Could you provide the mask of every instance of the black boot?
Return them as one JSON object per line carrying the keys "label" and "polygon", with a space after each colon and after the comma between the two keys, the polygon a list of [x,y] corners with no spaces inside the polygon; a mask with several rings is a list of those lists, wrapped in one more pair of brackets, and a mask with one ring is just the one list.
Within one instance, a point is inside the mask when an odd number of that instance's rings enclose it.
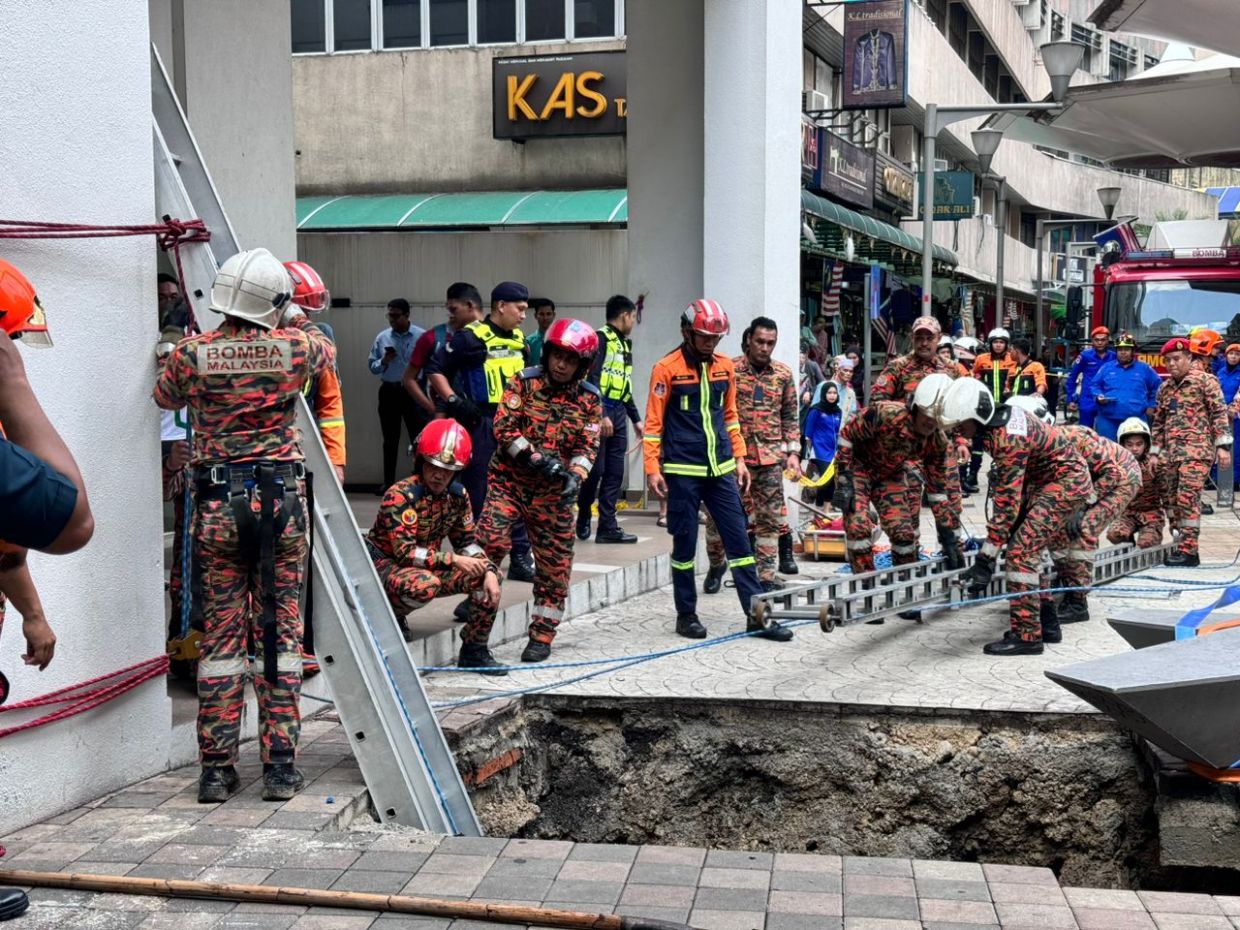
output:
{"label": "black boot", "polygon": [[1215,512],[1213,506],[1202,500],[1200,511],[1201,515],[1213,515]]}
{"label": "black boot", "polygon": [[716,566],[712,564],[709,568],[703,583],[703,592],[709,594],[715,594],[719,592],[721,588],[723,578],[727,570],[726,563]]}
{"label": "black boot", "polygon": [[396,618],[403,638],[406,643],[410,643],[414,641],[414,634],[407,624],[407,620],[403,615]]}
{"label": "black boot", "polygon": [[1199,555],[1196,553],[1189,554],[1178,551],[1168,556],[1164,563],[1165,566],[1174,567],[1196,567],[1200,565]]}
{"label": "black boot", "polygon": [[551,653],[551,644],[542,642],[531,638],[521,655],[521,661],[533,663],[543,661],[549,657]]}
{"label": "black boot", "polygon": [[16,918],[25,913],[29,905],[29,901],[25,892],[15,888],[2,888],[0,892],[0,922]]}
{"label": "black boot", "polygon": [[782,581],[773,578],[769,580],[760,580],[759,584],[764,593],[769,593],[784,590],[786,586]]}
{"label": "black boot", "polygon": [[524,553],[519,556],[515,554],[511,555],[507,578],[510,580],[528,583],[532,583],[535,576],[535,566],[531,553]]}
{"label": "black boot", "polygon": [[1013,636],[988,644],[983,648],[983,652],[988,655],[1005,657],[1010,656],[1039,655],[1043,652],[1043,643],[1039,641],[1026,641]]}
{"label": "black boot", "polygon": [[453,618],[454,622],[463,623],[467,622],[469,618],[469,598],[465,598],[458,604],[453,613]]}
{"label": "black boot", "polygon": [[270,763],[264,765],[262,799],[269,801],[278,801],[289,800],[303,788],[305,783],[304,777],[300,771],[296,769],[292,763]]}
{"label": "black boot", "polygon": [[1057,619],[1060,624],[1067,624],[1085,621],[1089,620],[1090,616],[1087,602],[1082,599],[1076,599],[1069,596],[1064,599],[1057,612]]}
{"label": "black boot", "polygon": [[786,575],[794,575],[799,573],[799,568],[794,558],[792,533],[790,532],[778,536],[778,556],[779,560],[778,567],[779,572]]}
{"label": "black boot", "polygon": [[914,609],[901,612],[897,616],[901,619],[916,621],[921,623],[922,617],[922,613],[920,609]]}
{"label": "black boot", "polygon": [[633,544],[637,543],[638,539],[637,535],[627,533],[618,527],[613,530],[607,531],[600,530],[596,535],[595,540],[596,544]]}
{"label": "black boot", "polygon": [[697,639],[704,639],[708,634],[706,629],[701,623],[695,613],[678,614],[676,624],[676,633],[683,637]]}
{"label": "black boot", "polygon": [[495,677],[505,677],[508,673],[493,656],[485,644],[477,643],[463,643],[458,656],[457,667],[464,669],[477,669],[479,674]]}
{"label": "black boot", "polygon": [[220,803],[224,801],[239,788],[240,779],[233,765],[223,767],[203,767],[200,778],[198,796],[198,803]]}
{"label": "black boot", "polygon": [[793,631],[783,626],[773,619],[768,619],[765,624],[756,621],[751,617],[747,624],[747,631],[755,634],[757,638],[762,638],[778,642],[788,642],[794,637]]}
{"label": "black boot", "polygon": [[1060,623],[1060,619],[1053,600],[1042,600],[1040,607],[1040,618],[1042,630],[1042,642],[1049,644],[1056,644],[1062,642],[1062,633]]}
{"label": "black boot", "polygon": [[589,539],[591,534],[591,514],[587,511],[583,513],[579,513],[576,523],[575,531],[577,538],[584,541]]}

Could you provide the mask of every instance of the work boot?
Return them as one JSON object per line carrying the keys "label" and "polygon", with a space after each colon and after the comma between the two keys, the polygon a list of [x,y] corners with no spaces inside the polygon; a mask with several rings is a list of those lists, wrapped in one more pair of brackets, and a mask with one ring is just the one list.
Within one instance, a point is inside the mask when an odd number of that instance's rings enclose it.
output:
{"label": "work boot", "polygon": [[577,538],[584,541],[589,539],[591,534],[591,517],[587,510],[585,513],[578,516],[575,530]]}
{"label": "work boot", "polygon": [[406,643],[410,643],[414,641],[414,634],[407,624],[407,620],[403,615],[396,618],[403,638]]}
{"label": "work boot", "polygon": [[268,763],[264,765],[262,799],[268,801],[279,801],[290,800],[304,787],[305,779],[301,772],[291,763]]}
{"label": "work boot", "polygon": [[1059,624],[1066,624],[1087,621],[1090,617],[1087,601],[1069,597],[1064,599],[1056,614]]}
{"label": "work boot", "polygon": [[920,609],[914,609],[901,612],[896,616],[902,619],[920,622],[922,618],[922,613]]}
{"label": "work boot", "polygon": [[535,575],[535,567],[532,554],[526,553],[519,556],[515,554],[511,555],[507,578],[510,580],[528,583],[533,583]]}
{"label": "work boot", "polygon": [[722,581],[727,570],[726,564],[719,565],[710,565],[703,583],[703,592],[709,594],[715,594],[719,592],[722,585]]}
{"label": "work boot", "polygon": [[789,532],[778,536],[778,569],[781,574],[788,575],[794,575],[799,573],[799,568],[795,560],[793,551],[794,547],[792,534]]}
{"label": "work boot", "polygon": [[1059,644],[1062,640],[1061,621],[1053,600],[1042,600],[1040,607],[1040,618],[1042,630],[1042,642],[1049,644]]}
{"label": "work boot", "polygon": [[1028,641],[1017,638],[1015,634],[1010,638],[1006,638],[988,644],[983,648],[983,652],[988,655],[1004,657],[1013,656],[1036,655],[1042,654],[1044,649],[1042,641]]}
{"label": "work boot", "polygon": [[1213,515],[1215,512],[1213,506],[1202,500],[1200,511],[1201,515]]}
{"label": "work boot", "polygon": [[777,579],[770,579],[768,580],[760,580],[759,584],[764,593],[769,593],[784,590],[786,586],[785,583]]}
{"label": "work boot", "polygon": [[685,614],[678,614],[676,624],[676,633],[682,637],[696,639],[704,639],[708,634],[706,628],[701,624],[695,612]]}
{"label": "work boot", "polygon": [[1173,553],[1164,561],[1164,565],[1170,567],[1196,567],[1200,565],[1200,561],[1198,553],[1185,553],[1177,551]]}
{"label": "work boot", "polygon": [[14,888],[0,889],[0,921],[5,921],[19,917],[27,911],[29,904],[28,897],[24,891]]}
{"label": "work boot", "polygon": [[458,656],[457,667],[464,669],[476,669],[478,674],[496,677],[506,676],[508,673],[493,656],[486,644],[478,643],[463,643]]}
{"label": "work boot", "polygon": [[527,644],[520,657],[522,662],[536,663],[546,660],[551,655],[551,644],[542,642],[531,638]]}
{"label": "work boot", "polygon": [[762,638],[778,642],[788,642],[794,637],[793,631],[783,626],[773,619],[768,619],[765,625],[756,621],[751,617],[747,624],[747,632],[754,633],[757,638]]}
{"label": "work boot", "polygon": [[454,610],[453,615],[454,622],[463,623],[468,622],[469,616],[469,598],[467,597],[460,602]]}
{"label": "work boot", "polygon": [[637,535],[627,533],[618,527],[616,529],[605,532],[601,530],[596,534],[595,539],[596,544],[633,544],[637,543],[638,539]]}
{"label": "work boot", "polygon": [[230,795],[238,789],[240,784],[240,778],[233,766],[212,766],[203,768],[200,778],[198,796],[198,803],[220,803],[226,801]]}

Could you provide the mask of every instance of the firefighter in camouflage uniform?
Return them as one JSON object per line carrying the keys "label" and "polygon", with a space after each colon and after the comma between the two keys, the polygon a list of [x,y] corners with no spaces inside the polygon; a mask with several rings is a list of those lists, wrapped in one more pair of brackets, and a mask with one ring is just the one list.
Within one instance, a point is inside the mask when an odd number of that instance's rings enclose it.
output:
{"label": "firefighter in camouflage uniform", "polygon": [[[302,627],[298,604],[307,545],[303,458],[295,426],[296,401],[307,380],[322,374],[334,361],[334,347],[291,301],[293,284],[281,263],[263,248],[232,255],[220,269],[211,291],[211,308],[226,317],[217,330],[182,340],[173,350],[158,379],[153,396],[162,409],[188,408],[193,434],[191,461],[195,491],[193,538],[202,581],[204,626],[198,673],[199,710],[198,725],[202,767],[198,799],[204,803],[224,801],[238,786],[237,761],[249,635],[254,639],[264,800],[287,800],[305,783],[294,764],[300,727],[298,700],[302,673],[300,647]],[[249,630],[251,596],[257,605],[258,628]]]}
{"label": "firefighter in camouflage uniform", "polygon": [[[583,379],[600,345],[596,332],[582,321],[565,319],[554,322],[546,332],[541,365],[525,369],[507,383],[493,420],[496,452],[487,478],[487,493],[476,535],[490,560],[498,565],[509,551],[512,524],[523,520],[529,532],[535,563],[532,616],[528,643],[520,658],[527,663],[547,659],[567,598],[574,542],[574,506],[582,483],[592,469],[599,448],[602,404],[598,388]],[[462,639],[465,644],[486,646],[498,607],[472,601]]]}
{"label": "firefighter in camouflage uniform", "polygon": [[1001,656],[1040,654],[1043,650],[1041,610],[1037,592],[1042,582],[1039,571],[1042,552],[1049,549],[1065,522],[1075,531],[1092,490],[1088,469],[1071,439],[1016,406],[997,406],[990,386],[973,379],[958,379],[945,394],[935,415],[943,429],[959,429],[968,439],[981,432],[985,452],[993,459],[991,486],[995,504],[986,539],[968,575],[970,593],[981,594],[989,588],[1000,552],[1006,544],[1005,579],[1010,594],[1029,592],[1029,596],[1011,598],[1009,610],[1010,629],[1003,639],[984,646],[985,654]]}
{"label": "firefighter in camouflage uniform", "polygon": [[1218,379],[1194,367],[1189,339],[1177,336],[1163,345],[1162,353],[1169,376],[1159,389],[1152,426],[1150,457],[1155,460],[1161,498],[1173,532],[1178,534],[1178,551],[1169,556],[1165,565],[1189,567],[1199,565],[1198,545],[1200,532],[1201,493],[1212,464],[1217,463],[1220,469],[1231,467],[1232,432]]}
{"label": "firefighter in camouflage uniform", "polygon": [[1139,549],[1152,548],[1161,544],[1165,519],[1159,494],[1154,459],[1149,456],[1151,433],[1148,423],[1137,417],[1130,417],[1118,427],[1118,440],[1136,459],[1141,471],[1141,488],[1118,519],[1111,524],[1107,539],[1113,543],[1135,543]]}
{"label": "firefighter in camouflage uniform", "polygon": [[[783,479],[784,469],[799,472],[800,436],[796,385],[792,370],[786,365],[771,358],[778,339],[777,324],[768,317],[756,317],[743,338],[744,354],[733,359],[736,382],[736,403],[746,450],[745,459],[751,482],[742,496],[743,505],[752,520],[755,552],[759,582],[765,591],[780,586],[776,578],[776,559],[783,541],[780,528],[786,514]],[[706,535],[710,565],[703,586],[705,593],[718,593],[727,565],[724,545],[713,519],[708,517]],[[786,537],[790,548],[791,534]]]}
{"label": "firefighter in camouflage uniform", "polygon": [[[844,514],[845,544],[851,570],[859,574],[873,571],[871,503],[877,509],[880,524],[891,541],[893,565],[903,565],[918,562],[921,491],[924,484],[945,558],[951,568],[964,567],[959,542],[960,512],[950,504],[948,492],[953,464],[950,441],[938,427],[932,413],[953,380],[941,371],[923,378],[906,404],[877,400],[841,429],[835,462],[837,474],[833,506]],[[919,610],[900,614],[910,620],[920,618]]]}
{"label": "firefighter in camouflage uniform", "polygon": [[[484,607],[497,607],[500,593],[500,571],[476,542],[471,506],[466,490],[454,477],[469,464],[472,444],[467,431],[452,419],[437,419],[426,425],[416,439],[414,474],[395,483],[387,491],[366,540],[373,561],[406,642],[414,638],[404,616],[437,597],[468,593]],[[485,644],[463,644],[458,663],[460,667],[487,670],[498,666]],[[445,538],[451,543],[451,552],[443,548]],[[484,671],[483,674],[507,674],[502,671]]]}

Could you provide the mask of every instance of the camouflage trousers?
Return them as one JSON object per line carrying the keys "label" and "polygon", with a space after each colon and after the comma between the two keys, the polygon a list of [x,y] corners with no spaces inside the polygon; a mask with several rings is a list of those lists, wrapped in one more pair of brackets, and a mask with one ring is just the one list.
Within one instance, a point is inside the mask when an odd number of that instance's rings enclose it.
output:
{"label": "camouflage trousers", "polygon": [[[532,618],[528,633],[533,640],[548,644],[553,641],[559,622],[563,619],[573,558],[575,496],[565,497],[560,488],[547,489],[544,482],[515,476],[506,470],[492,468],[489,474],[486,497],[476,531],[477,541],[492,562],[498,566],[511,550],[511,533],[513,524],[524,521],[535,561]],[[468,619],[461,636],[464,643],[486,644],[495,620],[497,607],[487,607],[471,599],[468,609]]]}
{"label": "camouflage trousers", "polygon": [[397,616],[401,617],[424,606],[435,598],[455,594],[469,594],[482,589],[482,578],[473,578],[456,568],[448,567],[438,568],[402,567],[398,562],[371,554],[372,558],[390,604]]}
{"label": "camouflage trousers", "polygon": [[1113,522],[1107,535],[1109,541],[1116,544],[1135,541],[1138,548],[1144,549],[1156,547],[1162,542],[1164,518],[1162,511],[1151,511],[1139,513],[1125,513]]}
{"label": "camouflage trousers", "polygon": [[1187,555],[1197,554],[1200,534],[1201,495],[1212,464],[1208,461],[1200,460],[1182,461],[1159,461],[1157,476],[1160,497],[1172,531],[1179,533],[1178,551]]}
{"label": "camouflage trousers", "polygon": [[891,541],[893,565],[913,564],[918,560],[919,526],[922,484],[914,469],[907,469],[894,476],[878,477],[859,469],[853,473],[854,501],[853,511],[844,515],[845,545],[851,570],[857,574],[875,571],[872,543],[874,524],[869,510],[872,503],[877,511],[880,525]]}
{"label": "camouflage trousers", "polygon": [[1063,523],[1078,502],[1064,500],[1063,485],[1053,482],[1032,491],[1008,543],[1004,558],[1004,573],[1008,594],[1029,592],[1029,596],[1012,598],[1009,602],[1009,619],[1011,630],[1024,641],[1037,642],[1042,638],[1039,589],[1043,587],[1041,572],[1042,553],[1052,548],[1063,535]]}
{"label": "camouflage trousers", "polygon": [[261,606],[263,593],[261,565],[250,565],[240,543],[236,521],[228,502],[216,499],[198,500],[192,529],[202,584],[204,630],[198,667],[198,733],[203,767],[234,765],[237,760],[249,644],[254,643],[254,685],[258,701],[261,756],[263,763],[291,763],[295,756],[300,728],[299,696],[302,674],[302,622],[298,604],[307,549],[304,499],[299,493],[296,513],[290,515],[275,540],[276,651],[276,683],[268,682],[264,673],[265,653],[261,608],[251,610],[251,602]]}
{"label": "camouflage trousers", "polygon": [[[1082,516],[1079,539],[1069,539],[1065,530],[1061,530],[1051,545],[1051,554],[1057,576],[1057,587],[1088,587],[1092,584],[1094,559],[1102,534],[1124,512],[1140,490],[1142,482],[1140,468],[1135,467],[1120,486],[1106,490],[1096,502],[1085,510]],[[1070,592],[1065,596],[1067,600],[1083,603],[1087,600],[1087,591]]]}
{"label": "camouflage trousers", "polygon": [[[775,577],[778,549],[778,538],[787,526],[783,482],[783,466],[778,464],[763,466],[749,466],[750,482],[749,488],[742,496],[742,503],[752,528],[759,581],[773,581]],[[724,566],[727,561],[724,544],[713,519],[708,516],[706,526],[706,542],[710,565],[717,567]]]}

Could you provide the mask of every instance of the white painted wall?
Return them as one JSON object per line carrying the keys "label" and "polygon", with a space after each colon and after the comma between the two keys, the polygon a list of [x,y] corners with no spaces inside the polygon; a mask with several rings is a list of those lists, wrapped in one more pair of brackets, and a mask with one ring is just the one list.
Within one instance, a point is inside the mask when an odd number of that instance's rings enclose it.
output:
{"label": "white painted wall", "polygon": [[[13,683],[14,702],[160,655],[163,650],[162,539],[157,412],[149,397],[153,379],[153,298],[156,249],[151,237],[0,242],[0,255],[18,265],[34,282],[47,311],[57,347],[40,353],[22,349],[35,391],[77,458],[89,490],[97,527],[93,542],[77,555],[58,557],[31,556],[32,571],[59,641],[55,662],[43,674],[27,671],[18,658],[24,650],[19,616],[11,610],[0,647],[0,663]],[[0,214],[7,218],[134,224],[151,222],[153,211],[151,126],[147,8],[126,0],[95,0],[79,3],[24,1],[4,6],[7,80],[0,82],[0,111],[9,130],[0,135]],[[170,710],[164,682],[158,679],[88,715],[0,740],[0,823],[7,830],[33,822],[159,771],[167,763]]]}

